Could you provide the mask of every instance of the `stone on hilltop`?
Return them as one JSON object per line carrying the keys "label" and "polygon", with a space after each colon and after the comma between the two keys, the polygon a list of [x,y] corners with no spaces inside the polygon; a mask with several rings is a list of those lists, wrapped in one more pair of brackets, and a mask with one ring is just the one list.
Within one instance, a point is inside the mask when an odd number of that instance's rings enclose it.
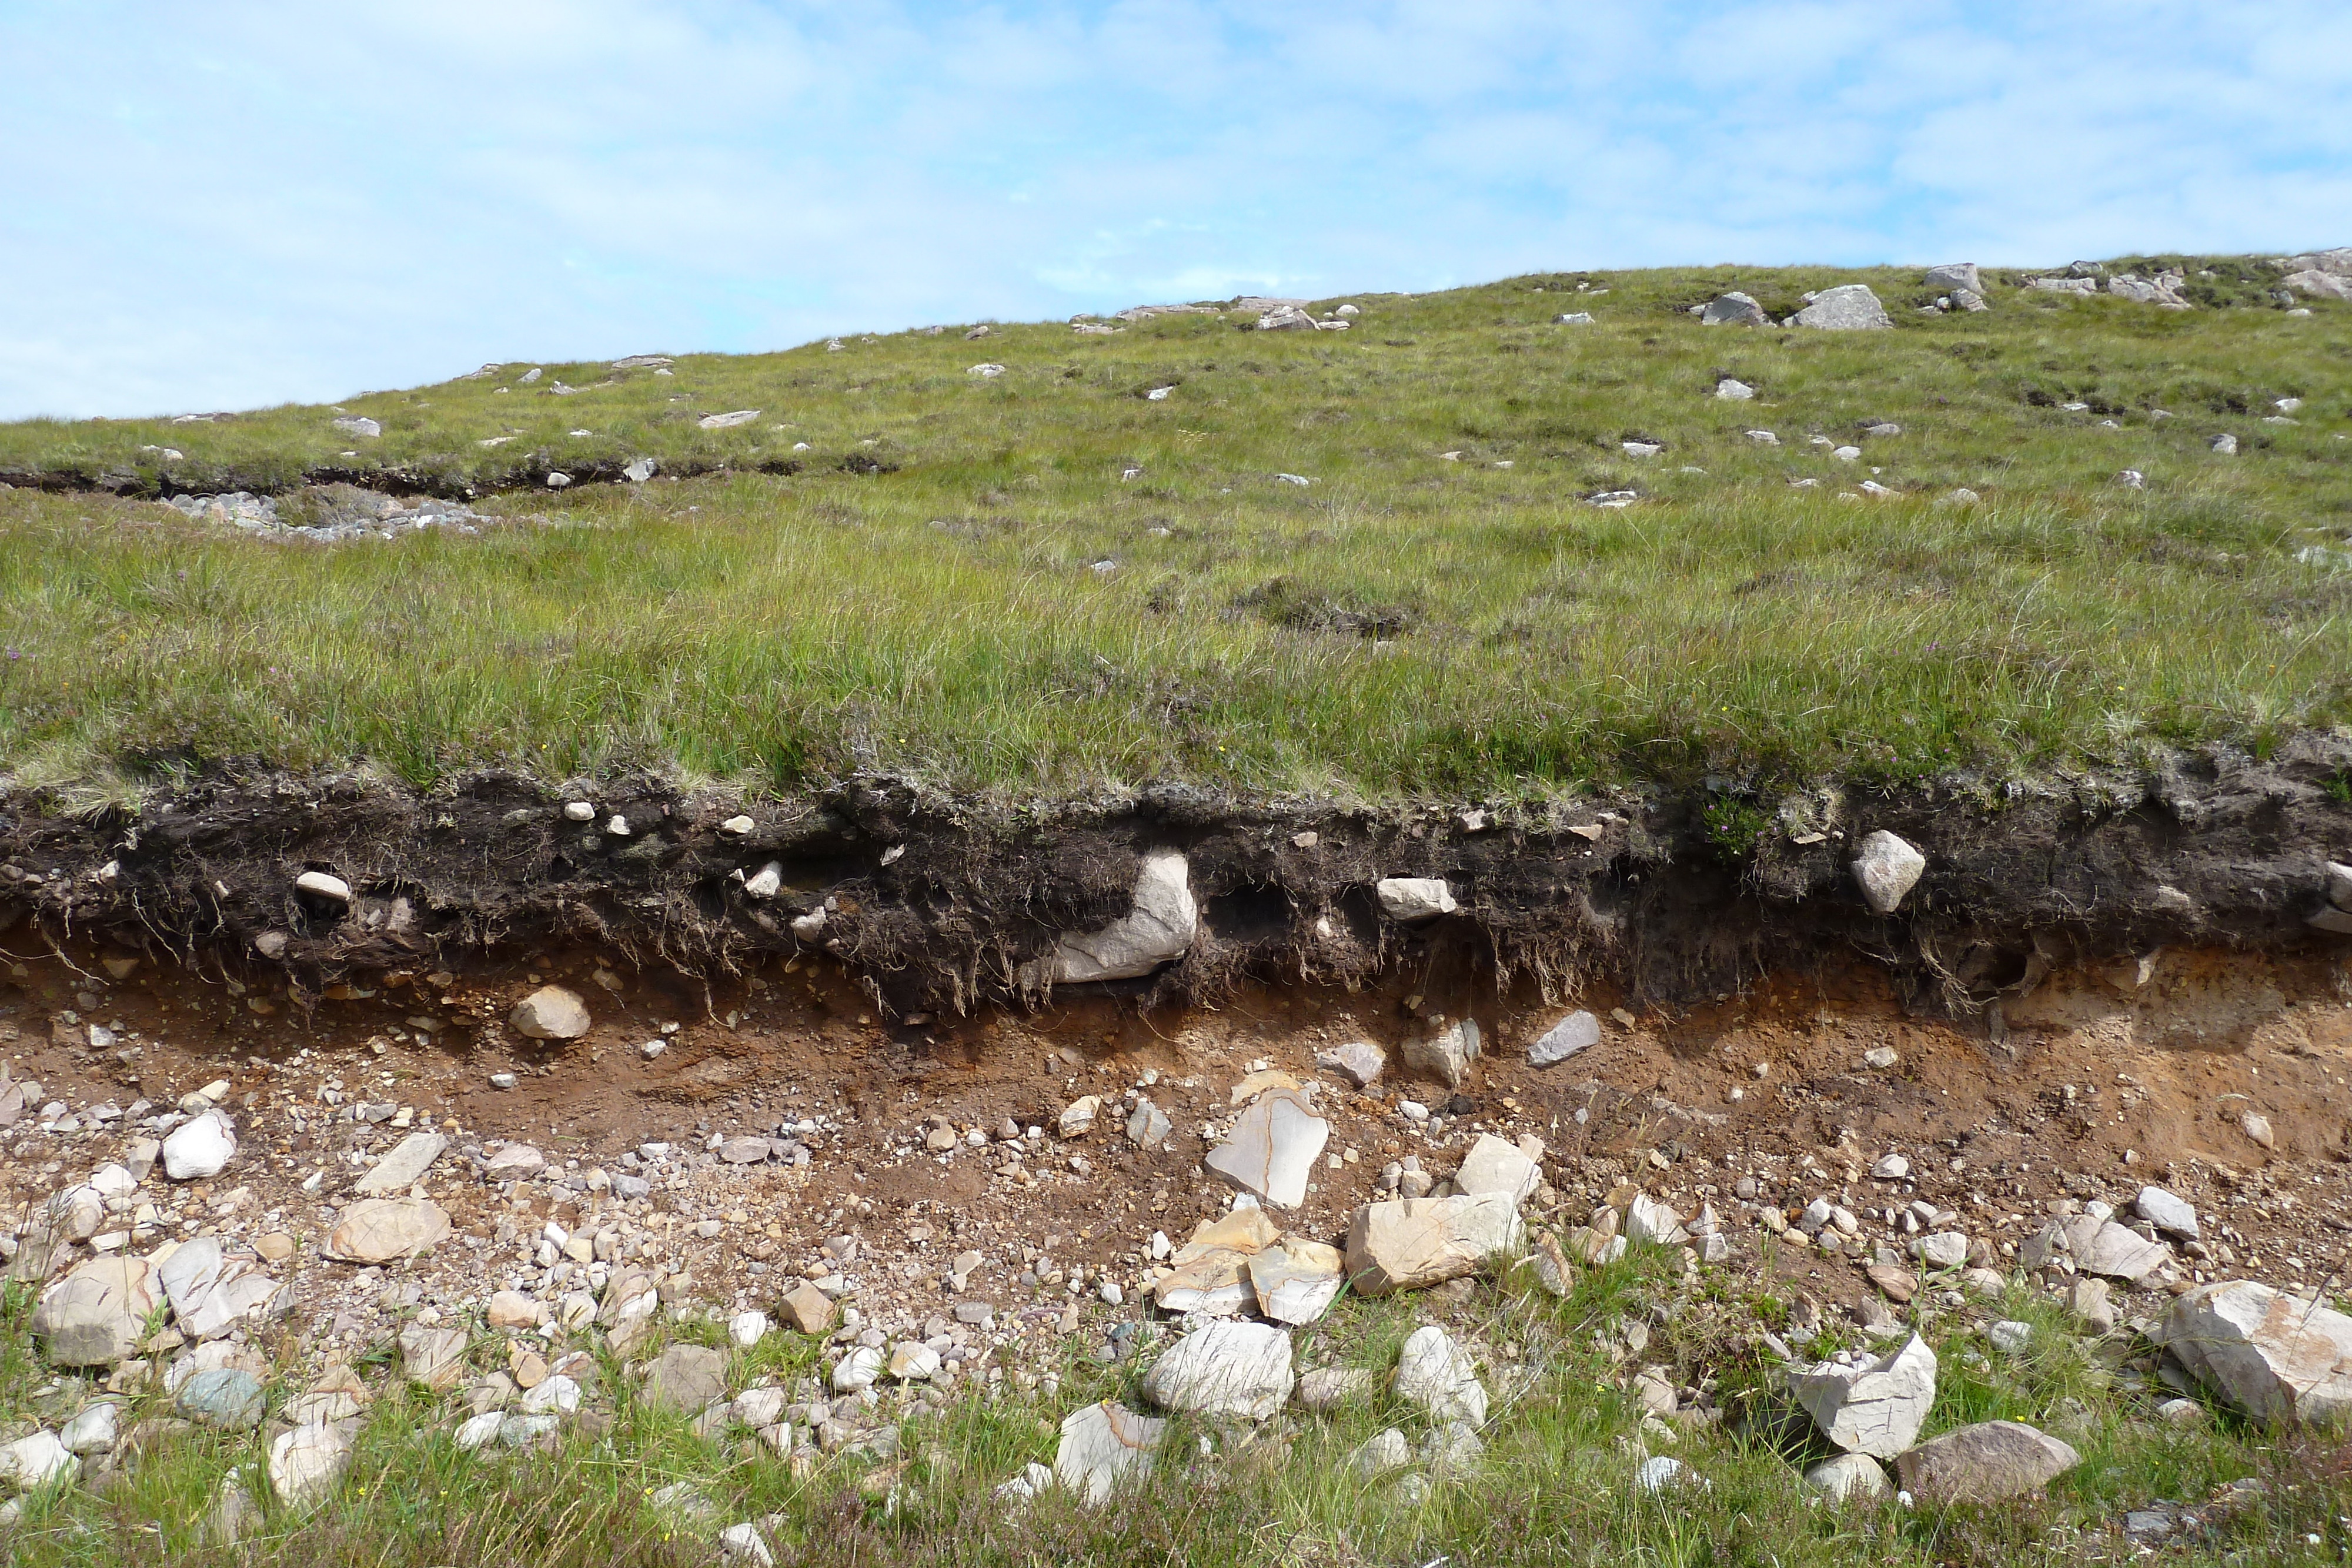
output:
{"label": "stone on hilltop", "polygon": [[1790,1374],[1787,1385],[1792,1397],[1811,1415],[1822,1434],[1839,1449],[1890,1458],[1911,1447],[1934,1402],[1937,1367],[1935,1353],[1915,1333],[1902,1347],[1880,1358],[1854,1351]]}
{"label": "stone on hilltop", "polygon": [[1980,297],[1983,293],[1979,268],[1975,263],[1959,263],[1937,266],[1927,269],[1923,279],[1926,287],[1949,293],[1964,289]]}
{"label": "stone on hilltop", "polygon": [[1440,1283],[1475,1271],[1487,1260],[1515,1249],[1523,1232],[1516,1204],[1505,1194],[1433,1198],[1409,1198],[1363,1205],[1355,1211],[1344,1251],[1351,1287],[1360,1293],[1374,1296]]}
{"label": "stone on hilltop", "polygon": [[1297,1090],[1278,1089],[1262,1096],[1238,1118],[1223,1141],[1205,1157],[1205,1166],[1230,1183],[1280,1207],[1296,1207],[1306,1200],[1307,1181],[1329,1135],[1329,1123],[1316,1114],[1305,1095]]}
{"label": "stone on hilltop", "polygon": [[2341,1427],[2352,1423],[2352,1317],[2252,1281],[2238,1280],[2199,1286],[2174,1301],[2153,1334],[2199,1381],[2259,1422]]}
{"label": "stone on hilltop", "polygon": [[1902,1486],[1922,1500],[1938,1503],[2000,1501],[2035,1492],[2081,1461],[2074,1448],[2023,1423],[1989,1421],[1965,1427],[1896,1456],[1895,1464]]}
{"label": "stone on hilltop", "polygon": [[1227,1320],[1215,1322],[1181,1339],[1156,1361],[1140,1385],[1145,1396],[1162,1408],[1256,1420],[1271,1417],[1289,1398],[1293,1389],[1292,1346],[1287,1333],[1265,1324]]}
{"label": "stone on hilltop", "polygon": [[1146,855],[1133,892],[1130,913],[1097,932],[1064,937],[1052,955],[1027,972],[1033,983],[1040,975],[1055,983],[1078,983],[1144,977],[1187,954],[1198,930],[1198,905],[1189,885],[1188,862],[1180,852],[1161,851]]}
{"label": "stone on hilltop", "polygon": [[1891,328],[1892,322],[1880,300],[1866,284],[1847,284],[1822,291],[1792,319],[1795,325],[1805,328],[1837,330],[1883,329]]}
{"label": "stone on hilltop", "polygon": [[550,984],[530,993],[516,1004],[509,1016],[509,1026],[530,1039],[559,1040],[576,1039],[589,1032],[591,1019],[583,997],[566,988]]}
{"label": "stone on hilltop", "polygon": [[1711,326],[1727,324],[1756,327],[1769,326],[1769,318],[1758,302],[1745,293],[1734,291],[1721,295],[1705,307],[1700,315],[1702,326]]}

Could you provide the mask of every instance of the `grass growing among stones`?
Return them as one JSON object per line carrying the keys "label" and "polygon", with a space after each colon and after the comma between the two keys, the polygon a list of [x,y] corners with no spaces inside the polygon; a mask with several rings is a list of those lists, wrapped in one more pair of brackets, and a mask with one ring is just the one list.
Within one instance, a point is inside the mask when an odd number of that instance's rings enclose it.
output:
{"label": "grass growing among stones", "polygon": [[[672,371],[555,364],[346,401],[383,434],[347,436],[326,408],[282,408],[208,423],[29,422],[0,428],[0,479],[195,492],[340,473],[361,483],[530,487],[477,502],[511,525],[320,549],[265,542],[134,499],[14,490],[0,504],[0,767],[26,783],[90,787],[163,757],[256,757],[300,769],[368,764],[418,783],[488,764],[557,777],[646,766],[777,789],[875,767],[965,789],[1059,793],[1172,776],[1268,790],[1523,796],[1603,780],[1993,773],[2210,740],[2252,747],[2352,716],[2345,615],[2352,604],[2352,308],[2319,300],[2297,319],[2268,303],[2263,264],[2191,259],[2193,312],[1991,287],[1990,312],[1922,316],[1915,273],[1730,269],[1540,276],[1421,298],[1363,296],[1349,332],[1240,331],[1247,317],[1161,316],[1101,337],[1051,324],[845,340],[760,357],[683,356]],[[1785,315],[1802,291],[1861,277],[1888,302],[1891,332],[1702,329],[1686,307],[1738,287]],[[593,477],[644,455],[687,480],[542,487],[550,470]],[[1748,402],[1713,395],[1724,374],[1758,389]],[[700,416],[747,408],[757,419],[705,431]]]}
{"label": "grass growing among stones", "polygon": [[[1302,1364],[1360,1365],[1384,1376],[1414,1323],[1439,1318],[1475,1350],[1493,1402],[1479,1462],[1453,1476],[1422,1466],[1366,1480],[1346,1460],[1370,1435],[1393,1425],[1419,1442],[1420,1418],[1383,1391],[1323,1416],[1291,1409],[1261,1428],[1177,1419],[1148,1481],[1097,1511],[1053,1490],[1034,1504],[1008,1505],[994,1490],[1030,1461],[1051,1462],[1060,1417],[1098,1397],[1143,1407],[1134,1386],[1152,1351],[1115,1365],[1094,1356],[1108,1314],[1067,1340],[1048,1335],[1014,1369],[1046,1381],[1030,1395],[973,1382],[925,1415],[890,1396],[880,1415],[900,1411],[896,1458],[833,1456],[794,1465],[743,1432],[699,1437],[688,1417],[646,1407],[623,1364],[606,1355],[590,1409],[548,1452],[463,1454],[451,1440],[464,1400],[404,1385],[381,1357],[359,1367],[377,1393],[348,1476],[308,1514],[269,1507],[236,1547],[205,1540],[205,1525],[225,1479],[244,1472],[257,1498],[264,1435],[184,1435],[70,1491],[32,1498],[9,1541],[17,1563],[580,1564],[710,1562],[721,1526],[756,1521],[779,1563],[1350,1564],[1410,1563],[1955,1564],[2121,1561],[2136,1552],[2118,1531],[2126,1511],[2162,1504],[2191,1516],[2162,1547],[2179,1563],[2304,1563],[2341,1558],[2352,1496],[2329,1449],[2257,1431],[2214,1411],[2185,1426],[2151,1414],[2167,1391],[2127,1387],[2131,1335],[2090,1346],[2056,1308],[2021,1285],[2006,1300],[1917,1313],[1944,1366],[1926,1437],[1979,1419],[2010,1418],[2067,1433],[2084,1459],[2042,1498],[1995,1508],[1817,1503],[1799,1486],[1797,1468],[1813,1450],[1773,1448],[1754,1400],[1768,1381],[1759,1335],[1783,1310],[1725,1273],[1681,1278],[1670,1255],[1643,1248],[1624,1262],[1582,1274],[1565,1301],[1497,1283],[1457,1298],[1344,1299],[1327,1320],[1296,1335]],[[81,1401],[88,1390],[38,1381],[19,1291],[0,1321],[0,1420],[12,1424]],[[1722,1418],[1645,1428],[1623,1382],[1643,1365],[1710,1392]],[[731,1358],[729,1389],[823,1373],[816,1341],[778,1333]],[[1705,1483],[1647,1493],[1633,1479],[1643,1450],[1675,1455]],[[1983,1325],[1999,1316],[2032,1323],[2032,1348],[2012,1358],[1989,1346]],[[655,1506],[662,1489],[684,1480],[709,1507],[699,1521]],[[126,1430],[163,1403],[136,1382],[126,1396]],[[504,1364],[499,1336],[480,1333],[477,1368]],[[1621,1336],[1629,1322],[1650,1324],[1648,1344],[1629,1357]],[[701,1343],[719,1343],[715,1324],[676,1324]],[[272,1405],[298,1385],[290,1358]]]}

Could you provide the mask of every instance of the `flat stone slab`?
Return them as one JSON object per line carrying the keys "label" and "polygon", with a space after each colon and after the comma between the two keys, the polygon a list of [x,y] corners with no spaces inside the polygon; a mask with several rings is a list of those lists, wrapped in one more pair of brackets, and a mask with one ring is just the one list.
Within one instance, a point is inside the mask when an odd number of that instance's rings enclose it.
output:
{"label": "flat stone slab", "polygon": [[1329,1135],[1329,1123],[1317,1114],[1302,1092],[1285,1089],[1266,1092],[1241,1114],[1224,1141],[1203,1161],[1207,1168],[1233,1185],[1280,1207],[1296,1207],[1306,1200],[1307,1182]]}
{"label": "flat stone slab", "polygon": [[1578,1010],[1567,1015],[1535,1040],[1528,1048],[1528,1064],[1539,1069],[1555,1065],[1599,1042],[1601,1037],[1599,1020],[1591,1011]]}
{"label": "flat stone slab", "polygon": [[1063,1421],[1054,1467],[1055,1480],[1088,1506],[1098,1506],[1110,1500],[1122,1484],[1148,1475],[1168,1422],[1139,1414],[1112,1400],[1083,1406]]}
{"label": "flat stone slab", "polygon": [[133,1256],[100,1257],[79,1266],[43,1294],[32,1318],[31,1330],[42,1340],[49,1362],[59,1366],[112,1365],[133,1354],[144,1334],[146,1322],[159,1298],[161,1283],[147,1261]]}
{"label": "flat stone slab", "polygon": [[366,1197],[405,1191],[423,1176],[447,1147],[448,1140],[441,1134],[429,1132],[412,1133],[353,1184],[352,1191]]}
{"label": "flat stone slab", "polygon": [[1249,1258],[1245,1268],[1262,1315],[1284,1323],[1305,1324],[1319,1319],[1329,1308],[1345,1281],[1344,1258],[1337,1248],[1295,1237]]}
{"label": "flat stone slab", "polygon": [[1457,1190],[1469,1195],[1505,1194],[1515,1205],[1526,1202],[1541,1180],[1540,1164],[1511,1142],[1492,1134],[1482,1134],[1463,1161],[1454,1178]]}
{"label": "flat stone slab", "polygon": [[447,1213],[428,1200],[411,1198],[369,1198],[348,1206],[328,1236],[327,1250],[337,1259],[362,1264],[375,1264],[423,1254],[446,1238],[451,1228]]}

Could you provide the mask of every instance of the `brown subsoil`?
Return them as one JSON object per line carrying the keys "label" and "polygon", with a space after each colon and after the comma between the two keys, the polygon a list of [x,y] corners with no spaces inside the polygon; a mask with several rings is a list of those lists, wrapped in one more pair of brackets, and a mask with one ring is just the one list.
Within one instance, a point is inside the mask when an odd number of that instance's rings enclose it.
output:
{"label": "brown subsoil", "polygon": [[[124,1153],[144,1112],[223,1078],[243,1146],[216,1179],[141,1187],[149,1213],[109,1218],[136,1251],[203,1230],[296,1249],[270,1269],[295,1288],[290,1327],[310,1349],[350,1356],[422,1306],[461,1313],[511,1280],[559,1294],[529,1254],[549,1219],[686,1275],[693,1300],[770,1309],[789,1282],[828,1269],[851,1274],[866,1328],[908,1333],[960,1301],[986,1301],[1016,1329],[1136,1315],[1153,1230],[1180,1242],[1231,1196],[1200,1164],[1242,1078],[1263,1064],[1319,1084],[1332,1160],[1287,1228],[1335,1242],[1385,1164],[1412,1156],[1442,1179],[1483,1130],[1544,1141],[1542,1207],[1564,1229],[1629,1182],[1689,1212],[1710,1201],[1724,1217],[1739,1267],[1769,1269],[1827,1306],[1865,1296],[1864,1260],[1767,1248],[1759,1214],[1827,1195],[1864,1213],[1864,1235],[1902,1239],[1876,1213],[1926,1197],[2006,1251],[2055,1212],[2097,1198],[2126,1207],[2142,1181],[2167,1184],[2209,1217],[2202,1273],[2321,1287],[2339,1279],[2347,1251],[2352,969],[2341,950],[2278,956],[2179,947],[2125,964],[2058,968],[2004,1001],[2003,1036],[1912,1011],[1882,967],[1864,962],[1763,977],[1735,999],[1667,1008],[1598,982],[1576,999],[1603,1018],[1602,1041],[1548,1071],[1528,1068],[1526,1045],[1560,1014],[1532,981],[1451,999],[1407,967],[1360,988],[1236,986],[1213,1006],[1070,998],[1039,1013],[984,1006],[961,1020],[887,1024],[839,959],[768,958],[725,977],[631,966],[605,949],[551,946],[330,988],[313,1000],[79,941],[27,945],[21,926],[0,998],[0,1054],[40,1095],[0,1137],[0,1229],[17,1234],[35,1203]],[[320,1244],[369,1161],[427,1124],[452,1139],[421,1189],[449,1211],[459,1234],[415,1262],[364,1270],[320,1260]],[[1461,1094],[1402,1075],[1397,1049],[1450,1007],[1479,1019],[1488,1050]],[[528,988],[562,981],[590,998],[595,1024],[580,1040],[542,1046],[464,1021],[499,1019]],[[1360,1092],[1315,1067],[1316,1051],[1358,1039],[1389,1049],[1391,1075]],[[551,1158],[545,1177],[504,1187],[482,1179],[479,1160],[505,1141],[531,1143]],[[708,1150],[714,1137],[784,1133],[809,1158],[730,1166]],[[1175,1123],[1164,1146],[1139,1149],[1121,1134],[1131,1092],[1150,1096]],[[647,1141],[675,1145],[641,1197],[624,1198],[606,1185]],[[1085,1093],[1108,1101],[1090,1135],[1057,1137],[1060,1110]],[[1870,1164],[1890,1151],[1909,1158],[1908,1180],[1873,1181]],[[1044,1133],[1013,1151],[996,1133],[1004,1119]],[[926,1146],[940,1127],[987,1142]],[[959,1283],[950,1260],[969,1249],[982,1260]],[[1100,1305],[1104,1280],[1122,1285],[1126,1307]],[[844,1234],[861,1243],[848,1260],[823,1249]],[[2248,1112],[2267,1119],[2268,1144],[2249,1135]]]}

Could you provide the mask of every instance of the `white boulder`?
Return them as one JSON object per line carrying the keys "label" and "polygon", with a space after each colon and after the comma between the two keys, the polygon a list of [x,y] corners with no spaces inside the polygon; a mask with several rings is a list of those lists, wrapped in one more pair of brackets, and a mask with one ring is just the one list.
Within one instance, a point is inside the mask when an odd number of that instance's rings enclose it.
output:
{"label": "white boulder", "polygon": [[1912,1447],[1934,1401],[1938,1364],[1932,1349],[1916,1333],[1903,1346],[1881,1358],[1853,1351],[1789,1375],[1788,1390],[1830,1442],[1843,1450],[1889,1459]]}
{"label": "white boulder", "polygon": [[1382,879],[1375,884],[1375,895],[1381,908],[1391,918],[1405,924],[1427,920],[1459,909],[1445,879],[1393,877]]}
{"label": "white boulder", "polygon": [[1474,1272],[1488,1260],[1516,1249],[1524,1234],[1516,1204],[1504,1193],[1437,1198],[1410,1198],[1363,1205],[1355,1211],[1347,1239],[1345,1260],[1352,1289],[1364,1295],[1378,1295],[1431,1285]]}
{"label": "white boulder", "polygon": [[1882,303],[1866,284],[1846,284],[1822,291],[1792,319],[1798,327],[1832,330],[1888,329],[1893,324]]}
{"label": "white boulder", "polygon": [[1180,1340],[1156,1361],[1140,1385],[1145,1396],[1162,1408],[1262,1420],[1275,1414],[1288,1400],[1294,1385],[1291,1343],[1287,1332],[1261,1323],[1226,1320],[1213,1322]]}
{"label": "white boulder", "polygon": [[195,1117],[174,1129],[163,1141],[161,1156],[167,1176],[173,1180],[197,1180],[217,1176],[234,1156],[238,1147],[233,1124],[226,1113],[215,1110]]}
{"label": "white boulder", "polygon": [[1131,912],[1100,930],[1087,935],[1066,936],[1049,957],[1027,972],[1033,984],[1040,975],[1055,983],[1077,983],[1143,977],[1185,956],[1198,929],[1198,905],[1190,888],[1186,858],[1178,852],[1161,851],[1146,855],[1134,889]]}
{"label": "white boulder", "polygon": [[1111,1499],[1121,1483],[1148,1474],[1168,1423],[1139,1415],[1117,1403],[1107,1401],[1082,1407],[1062,1421],[1053,1472],[1057,1482],[1088,1506],[1098,1506]]}
{"label": "white boulder", "polygon": [[1402,1347],[1393,1385],[1397,1396],[1423,1409],[1433,1423],[1466,1422],[1474,1427],[1485,1424],[1488,1400],[1470,1354],[1440,1326],[1424,1325],[1409,1335]]}
{"label": "white boulder", "polygon": [[1927,862],[1923,854],[1903,839],[1888,831],[1879,830],[1865,837],[1850,869],[1871,910],[1882,915],[1893,915],[1923,874]]}

